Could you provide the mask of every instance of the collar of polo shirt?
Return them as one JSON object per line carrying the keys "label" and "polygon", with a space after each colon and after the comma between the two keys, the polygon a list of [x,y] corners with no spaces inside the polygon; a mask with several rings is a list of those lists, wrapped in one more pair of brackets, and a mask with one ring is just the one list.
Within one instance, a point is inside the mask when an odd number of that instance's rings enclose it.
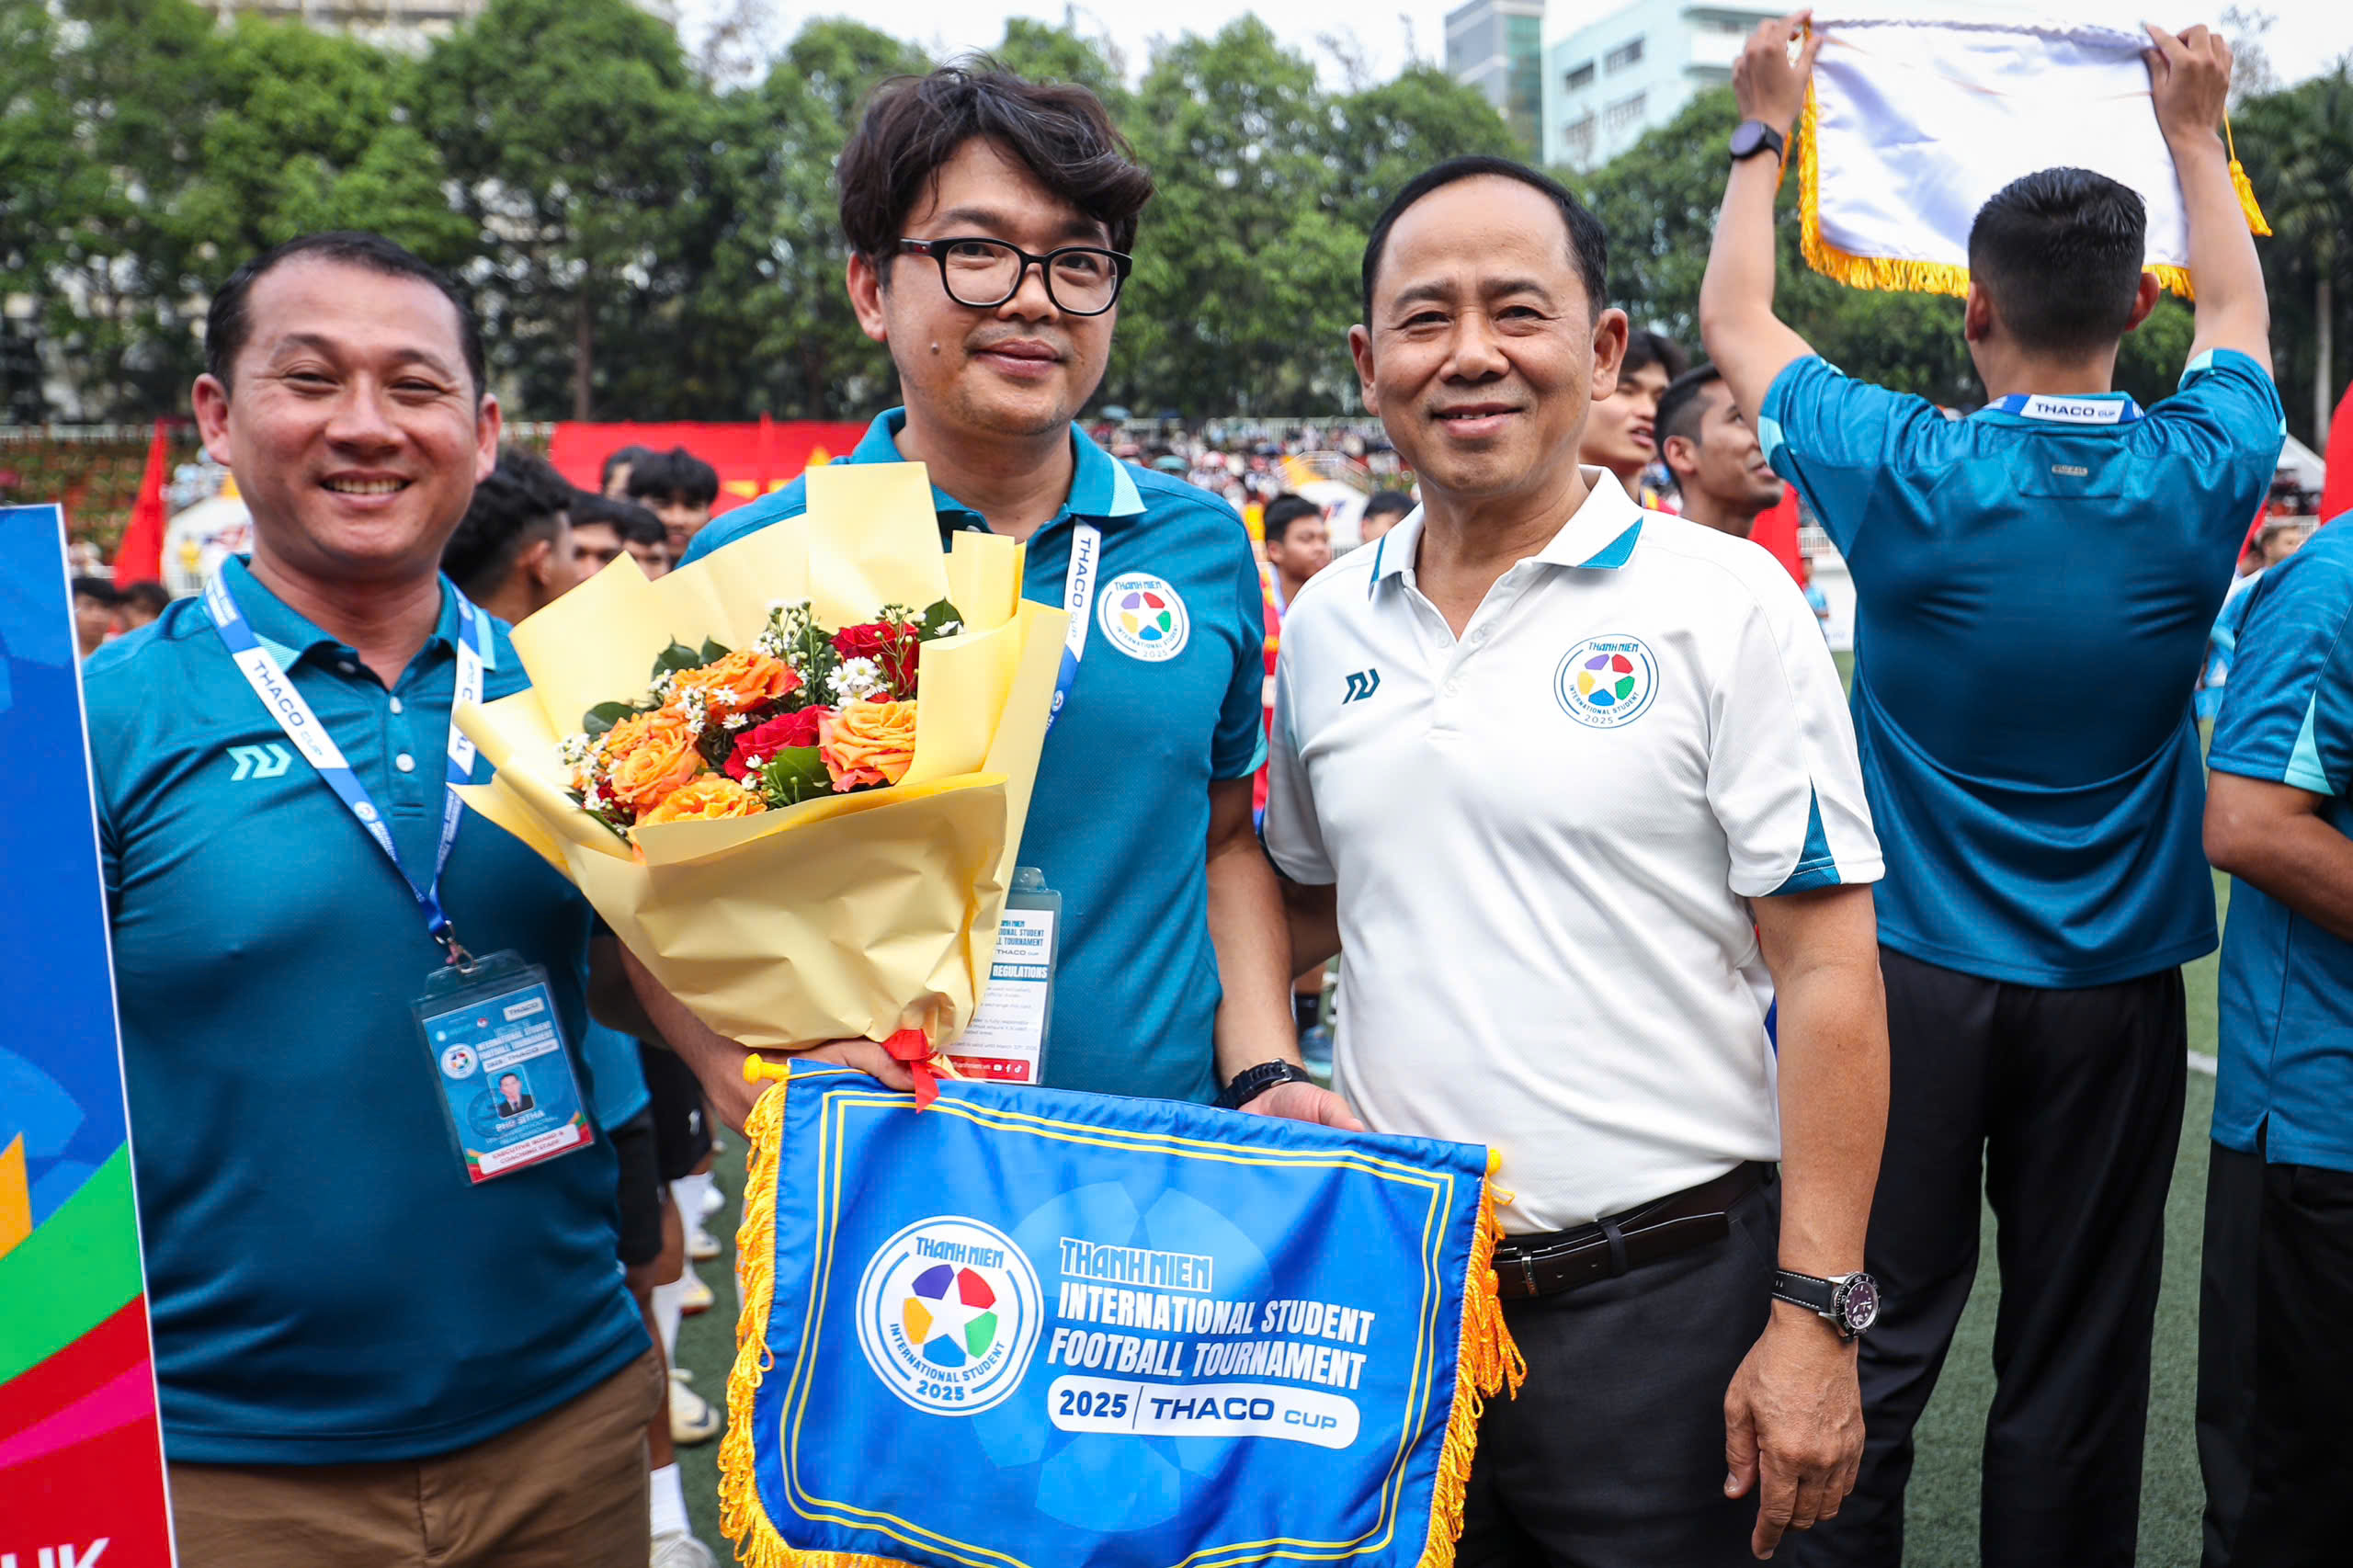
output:
{"label": "collar of polo shirt", "polygon": [[[230,556],[221,567],[256,638],[282,669],[290,670],[306,654],[322,648],[329,653],[346,652],[346,645],[298,614],[252,575],[246,557]],[[438,642],[444,653],[454,654],[463,632],[454,586],[446,576],[440,579],[440,612],[427,647]],[[485,669],[496,669],[495,639],[484,638],[483,647]]]}
{"label": "collar of polo shirt", "polygon": [[[1101,523],[1114,523],[1142,515],[1145,507],[1130,472],[1074,424],[1070,427],[1075,462],[1070,492],[1063,507],[1064,515],[1086,517]],[[896,442],[906,423],[906,410],[903,407],[888,410],[875,418],[847,460],[858,463],[905,461]],[[935,510],[940,517],[943,535],[961,529],[985,531],[988,525],[978,512],[936,484],[931,487]]]}
{"label": "collar of polo shirt", "polygon": [[[1643,513],[1609,472],[1598,468],[1580,467],[1590,494],[1545,547],[1529,559],[1550,564],[1586,570],[1616,570],[1627,564],[1642,532]],[[1424,511],[1418,507],[1377,542],[1369,592],[1384,581],[1414,568],[1423,528]]]}

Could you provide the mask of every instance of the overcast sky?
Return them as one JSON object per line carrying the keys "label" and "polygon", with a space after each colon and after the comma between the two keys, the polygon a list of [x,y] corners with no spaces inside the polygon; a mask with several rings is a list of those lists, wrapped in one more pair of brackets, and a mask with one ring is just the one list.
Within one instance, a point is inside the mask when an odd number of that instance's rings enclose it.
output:
{"label": "overcast sky", "polygon": [[[1059,23],[1072,14],[1081,32],[1109,39],[1123,51],[1131,76],[1142,73],[1154,39],[1188,30],[1208,33],[1245,12],[1256,11],[1288,44],[1315,58],[1334,85],[1343,79],[1337,58],[1321,40],[1336,37],[1379,78],[1393,74],[1413,54],[1432,62],[1442,59],[1444,16],[1453,6],[1444,0],[1198,0],[1172,8],[1118,0],[1067,5],[1053,0],[858,0],[855,4],[769,0],[781,40],[815,16],[847,15],[941,52],[995,45],[1009,15]],[[2269,11],[2278,20],[2266,42],[2273,68],[2285,82],[2313,74],[2353,48],[2353,4],[2347,0],[2256,0],[2252,8]],[[1548,42],[1617,7],[1608,0],[1551,0],[1546,21]],[[2133,0],[2055,0],[2056,5],[2129,22],[2139,13]],[[735,0],[681,0],[690,47],[699,20]],[[2163,14],[2183,9],[2187,0],[2168,0],[2152,19],[2178,28],[2200,17]],[[1954,9],[1951,0],[1922,0],[1941,11]]]}

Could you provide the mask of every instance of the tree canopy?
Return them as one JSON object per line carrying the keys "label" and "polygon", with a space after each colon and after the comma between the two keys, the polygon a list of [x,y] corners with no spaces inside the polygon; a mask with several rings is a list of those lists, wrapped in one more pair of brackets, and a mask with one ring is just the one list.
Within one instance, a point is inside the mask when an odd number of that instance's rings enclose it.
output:
{"label": "tree canopy", "polygon": [[[372,227],[452,270],[481,309],[497,384],[516,417],[862,417],[892,396],[888,360],[859,331],[846,299],[832,165],[876,84],[932,63],[917,47],[853,20],[812,20],[779,50],[738,26],[699,62],[630,0],[494,0],[475,20],[414,58],[250,15],[224,28],[189,0],[0,0],[0,287],[9,335],[38,334],[65,405],[46,407],[20,354],[0,353],[0,416],[138,417],[181,410],[199,360],[203,302],[237,265],[270,244],[321,227]],[[1350,414],[1358,404],[1346,347],[1366,232],[1391,192],[1447,155],[1513,152],[1513,135],[1487,101],[1427,63],[1339,86],[1247,16],[1211,36],[1184,34],[1128,62],[1097,40],[1028,19],[1010,20],[994,56],[1022,74],[1084,83],[1099,94],[1156,180],[1100,402],[1188,415]],[[2343,70],[2289,90],[2245,96],[2234,109],[2240,151],[2279,233],[2263,247],[2291,429],[2311,431],[2315,397],[2353,348],[2323,364],[2325,334],[2353,347],[2353,84]],[[1567,177],[1610,233],[1613,303],[1688,342],[1722,178],[1730,92],[1716,91],[1597,173]],[[1780,301],[1792,324],[1848,371],[1955,403],[1977,400],[1954,301],[1838,288],[1802,266],[1793,213],[1785,213]],[[2119,379],[2146,401],[2169,390],[2189,340],[2189,312],[2170,301],[2127,342]]]}

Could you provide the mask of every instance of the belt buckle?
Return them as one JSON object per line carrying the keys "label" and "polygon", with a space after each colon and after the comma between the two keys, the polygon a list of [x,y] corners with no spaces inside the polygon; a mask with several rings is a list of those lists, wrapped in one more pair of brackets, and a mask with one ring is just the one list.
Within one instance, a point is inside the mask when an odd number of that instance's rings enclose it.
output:
{"label": "belt buckle", "polygon": [[1540,1294],[1532,1255],[1526,1251],[1521,1251],[1518,1256],[1526,1293],[1532,1298]]}

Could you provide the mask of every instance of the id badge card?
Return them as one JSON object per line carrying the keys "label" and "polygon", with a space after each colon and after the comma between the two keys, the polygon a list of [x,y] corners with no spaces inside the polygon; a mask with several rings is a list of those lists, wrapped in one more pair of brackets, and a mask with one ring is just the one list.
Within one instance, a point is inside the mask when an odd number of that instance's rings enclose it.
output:
{"label": "id badge card", "polygon": [[1061,907],[1060,895],[1044,885],[1040,870],[1018,867],[1005,906],[987,986],[972,1018],[946,1051],[950,1063],[967,1077],[996,1082],[1032,1084],[1042,1082],[1046,1040],[1051,1016]]}
{"label": "id badge card", "polygon": [[571,1153],[594,1142],[592,1123],[564,1041],[545,971],[510,951],[434,971],[413,1007],[440,1093],[454,1146],[468,1182],[476,1185]]}

